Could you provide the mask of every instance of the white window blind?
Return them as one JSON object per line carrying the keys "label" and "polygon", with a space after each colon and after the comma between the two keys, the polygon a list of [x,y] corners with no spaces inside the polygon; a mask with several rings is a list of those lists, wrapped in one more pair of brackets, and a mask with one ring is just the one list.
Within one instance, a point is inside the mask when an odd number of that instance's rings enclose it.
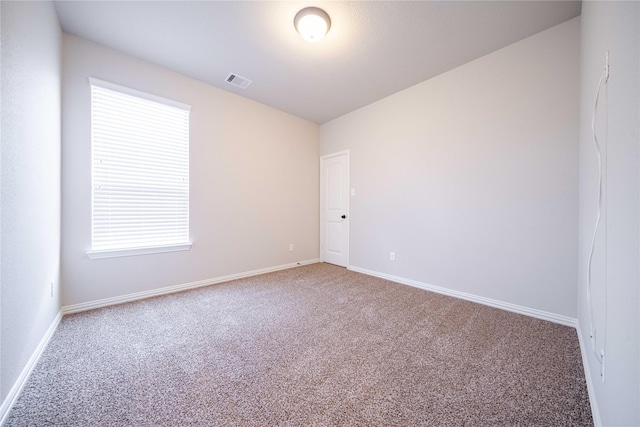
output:
{"label": "white window blind", "polygon": [[189,106],[90,77],[91,93],[92,184],[92,252],[189,245]]}

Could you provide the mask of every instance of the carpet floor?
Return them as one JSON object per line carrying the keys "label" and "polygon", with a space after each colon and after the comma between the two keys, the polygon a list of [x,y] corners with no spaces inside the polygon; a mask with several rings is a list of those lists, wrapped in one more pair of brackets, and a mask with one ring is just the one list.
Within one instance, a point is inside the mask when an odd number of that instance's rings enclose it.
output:
{"label": "carpet floor", "polygon": [[528,426],[593,425],[576,331],[568,327],[378,279],[326,264],[316,264],[66,316],[64,317],[5,422],[5,426],[365,426],[524,425]]}

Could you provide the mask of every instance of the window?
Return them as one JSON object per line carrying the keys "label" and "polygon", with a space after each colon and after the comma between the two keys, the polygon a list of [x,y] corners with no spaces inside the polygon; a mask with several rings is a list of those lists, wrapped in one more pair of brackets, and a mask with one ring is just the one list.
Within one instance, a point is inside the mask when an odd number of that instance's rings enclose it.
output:
{"label": "window", "polygon": [[90,77],[91,93],[92,192],[92,250],[88,252],[90,258],[98,258],[189,249],[189,106]]}

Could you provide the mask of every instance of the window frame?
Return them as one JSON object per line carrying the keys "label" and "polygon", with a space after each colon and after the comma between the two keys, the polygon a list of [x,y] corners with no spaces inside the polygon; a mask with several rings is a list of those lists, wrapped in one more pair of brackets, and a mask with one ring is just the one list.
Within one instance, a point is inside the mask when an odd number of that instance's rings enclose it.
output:
{"label": "window frame", "polygon": [[[187,214],[186,219],[188,240],[182,243],[162,244],[128,248],[100,249],[93,249],[94,225],[94,152],[93,121],[94,114],[93,107],[93,100],[91,100],[90,110],[91,130],[91,150],[90,157],[91,167],[90,171],[91,177],[90,187],[91,195],[91,217],[90,221],[91,231],[91,249],[86,251],[87,255],[90,259],[97,259],[132,256],[180,251],[185,251],[190,249],[192,245],[190,238],[190,181],[187,188]],[[185,110],[189,115],[191,108],[189,105],[131,88],[120,85],[93,77],[88,77],[90,95],[93,99],[93,86],[109,90],[178,109]],[[190,151],[190,124],[188,128],[187,150]],[[188,153],[187,158],[187,171],[189,174],[190,166],[190,156]]]}

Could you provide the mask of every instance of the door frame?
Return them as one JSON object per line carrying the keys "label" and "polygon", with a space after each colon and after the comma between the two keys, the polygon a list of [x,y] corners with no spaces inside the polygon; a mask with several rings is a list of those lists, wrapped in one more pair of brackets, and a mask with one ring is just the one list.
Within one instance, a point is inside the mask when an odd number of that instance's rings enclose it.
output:
{"label": "door frame", "polygon": [[320,261],[325,262],[324,256],[325,238],[325,230],[326,224],[324,216],[325,185],[324,182],[324,162],[328,159],[346,154],[346,186],[345,190],[347,195],[346,200],[346,213],[348,222],[347,226],[348,230],[347,234],[345,251],[346,255],[346,268],[349,269],[350,265],[350,211],[350,149],[344,150],[324,155],[320,157],[320,240]]}

